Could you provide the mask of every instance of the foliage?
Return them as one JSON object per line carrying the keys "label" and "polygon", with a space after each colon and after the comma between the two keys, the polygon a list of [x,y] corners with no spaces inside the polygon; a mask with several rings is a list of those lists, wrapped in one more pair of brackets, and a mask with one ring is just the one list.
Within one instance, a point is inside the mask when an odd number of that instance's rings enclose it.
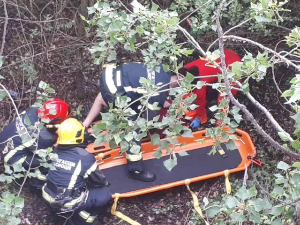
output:
{"label": "foliage", "polygon": [[[277,168],[279,173],[274,174],[273,176],[268,178],[268,182],[265,184],[267,188],[271,190],[270,193],[262,191],[260,192],[257,190],[256,185],[252,181],[248,181],[249,188],[238,185],[235,187],[236,191],[232,196],[223,195],[218,201],[211,199],[204,198],[203,200],[205,212],[208,218],[212,219],[217,224],[235,224],[250,221],[256,224],[294,224],[294,220],[293,216],[297,213],[296,210],[299,205],[299,193],[300,189],[299,182],[300,177],[299,162],[294,163],[292,167],[282,161],[278,163]],[[190,219],[196,224],[201,224],[197,221],[202,221],[197,214]],[[259,186],[262,190],[264,187]]]}
{"label": "foliage", "polygon": [[0,204],[0,220],[1,224],[6,225],[17,225],[21,223],[21,219],[17,217],[22,210],[24,206],[24,199],[20,197],[16,196],[8,191],[1,193]]}
{"label": "foliage", "polygon": [[90,26],[97,26],[97,36],[100,40],[97,44],[90,49],[90,51],[95,59],[95,64],[99,64],[106,60],[109,62],[116,60],[117,54],[115,50],[117,45],[123,45],[124,49],[135,52],[135,51],[139,51],[144,55],[145,63],[152,67],[162,63],[163,59],[167,58],[175,65],[174,68],[176,69],[177,56],[184,54],[190,54],[189,50],[183,48],[175,42],[176,36],[177,25],[179,21],[177,11],[158,10],[158,6],[153,4],[150,10],[148,5],[143,6],[136,1],[133,1],[133,12],[129,13],[125,11],[119,3],[114,1],[99,1],[94,6],[89,8],[89,14],[93,15],[92,19],[87,21]]}

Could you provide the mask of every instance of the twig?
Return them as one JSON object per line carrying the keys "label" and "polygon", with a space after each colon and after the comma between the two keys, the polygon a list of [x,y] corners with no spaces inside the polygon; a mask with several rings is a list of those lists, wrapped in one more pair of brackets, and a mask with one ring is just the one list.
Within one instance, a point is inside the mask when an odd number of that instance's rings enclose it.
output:
{"label": "twig", "polygon": [[[277,57],[287,64],[288,65],[290,65],[297,69],[299,72],[300,70],[300,66],[299,66],[295,64],[290,60],[283,56],[282,56],[277,52],[259,43],[249,39],[240,37],[238,36],[233,35],[230,35],[226,36],[222,36],[222,42],[223,44],[223,40],[227,39],[231,39],[236,40],[243,42],[247,42],[257,46],[260,48],[272,53]],[[219,41],[220,43],[220,40]]]}
{"label": "twig", "polygon": [[[250,21],[252,18],[250,18],[248,19],[233,27],[232,27],[225,32],[224,31],[224,35],[237,28],[242,26],[244,24]],[[212,46],[219,40],[217,38],[207,49],[208,52]]]}
{"label": "twig", "polygon": [[4,48],[6,41],[5,41],[7,30],[8,20],[8,16],[6,4],[6,0],[3,0],[3,4],[5,16],[5,21],[3,31],[2,39],[2,43],[0,51],[0,56],[4,55],[3,54]]}
{"label": "twig", "polygon": [[183,33],[188,40],[194,47],[200,51],[203,56],[206,56],[206,54],[204,50],[203,50],[199,44],[186,30],[187,29],[185,29],[179,25],[177,25],[178,29],[183,32]]}
{"label": "twig", "polygon": [[126,5],[123,5],[125,4],[121,1],[123,0],[118,0],[118,1],[128,12],[133,13],[131,10],[126,7]]}
{"label": "twig", "polygon": [[[42,20],[38,21],[28,20],[17,18],[16,18],[0,17],[0,19],[5,19],[9,20],[20,21],[32,23],[45,23],[54,22],[59,20],[63,20],[74,21],[68,18],[59,18],[51,20]],[[3,0],[4,2],[7,0]]]}
{"label": "twig", "polygon": [[290,151],[287,150],[283,147],[264,131],[262,127],[258,124],[254,117],[248,110],[245,105],[242,104],[238,102],[232,94],[230,90],[230,84],[226,68],[224,49],[224,40],[225,38],[229,38],[236,39],[249,42],[254,44],[273,53],[284,60],[287,63],[294,66],[295,67],[300,69],[299,67],[285,58],[281,56],[276,52],[260,44],[248,39],[235,36],[231,35],[226,37],[227,36],[223,36],[223,30],[220,23],[220,15],[224,2],[224,0],[223,0],[219,7],[217,11],[216,20],[217,28],[219,39],[219,48],[221,56],[221,65],[223,73],[225,85],[225,89],[228,96],[233,104],[243,111],[246,117],[254,126],[259,134],[263,136],[275,149],[298,159],[300,158],[300,154]]}

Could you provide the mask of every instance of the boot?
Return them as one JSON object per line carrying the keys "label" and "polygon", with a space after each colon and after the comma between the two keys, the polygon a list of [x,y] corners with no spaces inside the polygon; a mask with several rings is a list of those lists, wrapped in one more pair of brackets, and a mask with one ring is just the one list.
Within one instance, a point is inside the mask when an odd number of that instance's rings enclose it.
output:
{"label": "boot", "polygon": [[156,179],[156,175],[154,173],[147,171],[129,171],[129,172],[128,176],[133,179],[135,179],[145,182],[150,182],[155,180]]}

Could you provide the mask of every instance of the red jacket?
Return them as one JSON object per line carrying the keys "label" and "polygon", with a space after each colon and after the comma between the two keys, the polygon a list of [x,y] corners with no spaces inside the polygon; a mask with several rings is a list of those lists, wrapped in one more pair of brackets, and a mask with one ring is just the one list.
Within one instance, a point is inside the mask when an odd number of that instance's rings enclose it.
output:
{"label": "red jacket", "polygon": [[[201,76],[200,80],[210,84],[218,82],[218,77],[207,77],[205,76],[221,74],[221,72],[218,68],[210,67],[212,66],[207,66],[208,62],[204,60],[200,59],[198,59],[184,66],[185,69],[189,69],[193,67],[197,67],[199,71],[199,76]],[[206,118],[206,86],[204,86],[200,89],[195,89],[194,92],[197,96],[196,103],[199,107],[195,110],[197,110],[197,117],[203,118],[203,119]],[[230,68],[229,66],[235,62],[240,61],[241,61],[241,59],[238,54],[231,49],[224,49],[225,57],[226,66]],[[218,103],[224,98],[219,95],[218,99]],[[237,90],[232,90],[232,94],[235,95],[237,94]],[[219,64],[221,64],[221,62],[220,58],[215,61]],[[237,87],[236,85],[232,85],[232,86]],[[202,124],[204,122],[202,119]]]}

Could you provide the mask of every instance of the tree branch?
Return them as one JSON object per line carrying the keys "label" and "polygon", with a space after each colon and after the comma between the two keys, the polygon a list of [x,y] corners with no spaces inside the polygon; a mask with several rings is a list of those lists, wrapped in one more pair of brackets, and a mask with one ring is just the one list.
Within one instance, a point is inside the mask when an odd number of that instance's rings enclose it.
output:
{"label": "tree branch", "polygon": [[[253,104],[264,113],[269,120],[272,124],[273,126],[277,131],[287,133],[278,123],[274,118],[270,112],[262,105],[248,92],[246,93],[244,93]],[[290,143],[292,143],[294,141],[292,137],[289,136],[288,138]],[[241,83],[237,81],[233,81],[240,87],[242,87]]]}
{"label": "tree branch", "polygon": [[[263,130],[263,129],[257,122],[251,113],[247,110],[246,106],[238,102],[234,97],[230,90],[230,83],[228,77],[225,60],[224,47],[224,39],[226,38],[239,39],[243,39],[245,38],[240,38],[232,35],[230,36],[224,37],[223,35],[223,31],[222,27],[220,23],[220,14],[224,4],[227,0],[223,0],[218,8],[216,18],[217,30],[219,38],[219,48],[221,56],[220,55],[221,61],[221,65],[227,94],[232,103],[238,107],[244,113],[246,117],[254,126],[259,134],[263,136],[275,149],[298,159],[300,158],[300,155],[294,152],[288,151],[277,142],[269,135]],[[254,43],[264,49],[267,49],[277,55],[278,55],[279,58],[284,58],[272,50],[265,47],[258,43],[252,41],[248,39],[244,39],[251,43]],[[294,63],[290,62],[288,63],[291,65]],[[295,65],[293,66],[297,67],[299,66]]]}
{"label": "tree branch", "polygon": [[3,4],[5,16],[5,20],[4,25],[2,39],[2,43],[0,51],[0,56],[4,55],[3,54],[4,48],[6,41],[5,41],[7,30],[8,20],[8,16],[6,4],[6,0],[3,0]]}
{"label": "tree branch", "polygon": [[[227,39],[231,39],[243,42],[247,42],[254,45],[258,46],[260,48],[272,53],[277,57],[287,64],[288,65],[290,65],[297,69],[299,72],[300,70],[300,66],[299,66],[295,64],[290,60],[283,56],[282,56],[277,52],[259,43],[249,39],[240,37],[238,36],[233,35],[230,35],[226,36],[222,36],[222,42]],[[220,39],[219,42],[220,44]]]}

